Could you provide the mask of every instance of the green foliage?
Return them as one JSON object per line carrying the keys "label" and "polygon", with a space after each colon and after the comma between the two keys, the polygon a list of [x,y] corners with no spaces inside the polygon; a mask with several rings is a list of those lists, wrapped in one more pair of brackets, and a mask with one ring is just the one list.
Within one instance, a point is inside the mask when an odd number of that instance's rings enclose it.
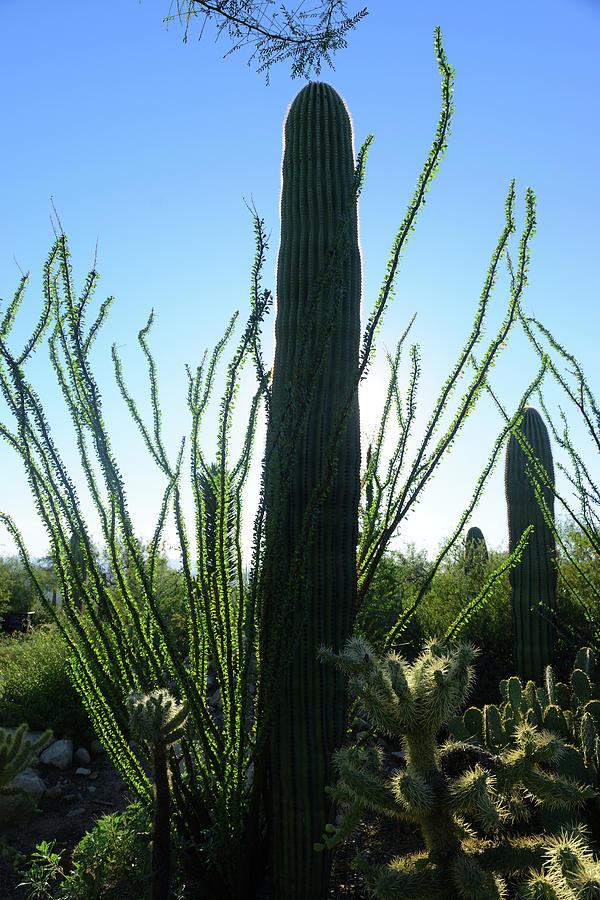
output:
{"label": "green foliage", "polygon": [[[354,631],[366,635],[375,648],[381,647],[400,614],[408,607],[418,588],[425,580],[429,572],[431,565],[424,550],[417,551],[414,544],[410,544],[402,551],[388,551],[382,556],[365,597],[359,609],[355,620]],[[416,646],[420,646],[422,634],[421,614],[427,601],[425,601],[410,621],[407,632],[403,635],[404,641]]]}
{"label": "green foliage", "polygon": [[[452,75],[437,27],[434,46],[442,81],[442,106],[435,137],[391,249],[386,275],[363,335],[362,347],[351,377],[324,387],[340,401],[338,414],[321,435],[324,445],[306,459],[320,464],[291,555],[277,540],[290,532],[290,498],[282,494],[282,519],[269,529],[266,522],[270,502],[294,471],[294,497],[308,471],[285,466],[293,454],[331,348],[330,330],[338,317],[348,273],[344,240],[318,248],[323,258],[309,302],[318,306],[325,297],[334,298],[317,333],[301,321],[298,334],[305,351],[283,389],[288,422],[281,432],[280,478],[272,479],[272,443],[265,456],[260,498],[254,526],[252,562],[247,580],[244,576],[241,548],[242,498],[250,468],[258,411],[263,399],[271,423],[276,396],[261,354],[260,331],[272,298],[260,282],[267,246],[262,220],[255,214],[256,255],[252,271],[251,308],[243,334],[230,360],[219,412],[216,461],[234,499],[234,528],[228,533],[222,516],[218,544],[234,538],[235,573],[226,564],[229,554],[219,554],[217,577],[209,577],[199,477],[208,465],[199,441],[217,367],[237,320],[233,315],[221,341],[189,375],[190,438],[171,459],[164,444],[155,364],[147,342],[153,314],[137,337],[147,365],[152,422],[146,423],[126,385],[117,348],[112,349],[117,385],[158,472],[163,495],[147,554],[136,539],[121,472],[114,454],[102,393],[92,369],[90,351],[109,312],[111,297],[92,312],[98,274],[93,268],[77,297],[66,236],[61,232],[50,252],[43,271],[44,304],[27,346],[12,347],[12,330],[29,276],[24,276],[0,323],[0,387],[17,423],[2,427],[2,435],[22,458],[37,511],[50,539],[50,553],[66,609],[61,617],[46,603],[70,650],[69,671],[99,736],[132,793],[149,803],[152,786],[147,773],[154,749],[143,740],[136,754],[129,745],[125,700],[131,691],[148,694],[167,685],[190,706],[190,730],[180,741],[184,765],[172,767],[173,814],[178,830],[194,849],[197,868],[218,883],[213,896],[249,894],[267,859],[272,869],[281,859],[265,844],[259,823],[262,811],[285,796],[296,802],[296,771],[288,767],[291,754],[274,754],[280,706],[291,729],[311,721],[331,731],[316,750],[308,725],[301,771],[320,769],[308,787],[313,800],[329,762],[322,750],[339,739],[343,702],[330,704],[331,677],[322,681],[328,709],[336,715],[313,716],[320,697],[314,659],[318,630],[303,643],[305,669],[292,685],[309,695],[310,717],[298,713],[282,671],[301,642],[301,622],[310,593],[304,580],[306,556],[316,558],[313,539],[324,522],[319,568],[308,580],[311,591],[339,558],[331,550],[335,532],[343,528],[356,539],[359,522],[342,514],[331,488],[342,465],[347,413],[373,358],[376,335],[394,288],[399,262],[446,148],[453,109]],[[390,540],[419,497],[474,408],[513,324],[527,279],[530,239],[535,230],[535,195],[526,190],[526,216],[504,320],[485,348],[481,367],[457,390],[484,331],[484,321],[499,266],[515,227],[513,182],[505,203],[505,223],[488,269],[471,330],[435,402],[420,441],[412,442],[421,359],[417,344],[410,349],[410,373],[405,398],[398,389],[401,356],[409,325],[390,358],[389,388],[372,456],[372,503],[361,534],[357,564],[339,597],[355,599],[338,617],[339,602],[326,615],[309,617],[309,625],[328,620],[340,647]],[[109,574],[97,561],[84,518],[84,509],[36,390],[27,379],[34,349],[47,337],[52,366],[72,423],[88,496],[96,509],[107,549]],[[172,512],[182,567],[189,662],[188,668],[160,608],[159,560],[166,520]],[[258,377],[243,445],[236,461],[230,460],[229,445],[242,369],[250,358]],[[460,535],[492,469],[506,435],[534,386],[528,387],[514,417],[498,436],[452,541]],[[223,704],[223,727],[215,725],[204,694],[210,658],[214,666]],[[3,512],[0,518],[12,536],[43,604],[43,590],[15,522]],[[181,509],[185,450],[188,454],[196,521],[190,530]],[[396,413],[399,434],[386,471],[379,473],[386,428],[392,410]],[[354,216],[370,137],[359,151],[347,211]],[[384,643],[400,638],[408,608],[387,633]],[[267,547],[282,550],[269,585]],[[248,701],[253,657],[259,662],[255,701]],[[307,830],[304,842],[296,845],[302,866],[311,856]],[[310,885],[296,882],[294,888],[317,898]],[[292,272],[294,281],[309,272],[303,265]],[[266,812],[268,837],[278,830]],[[277,777],[266,771],[269,753]],[[405,451],[417,443],[412,461]],[[83,579],[77,553],[86,565]],[[347,567],[350,551],[339,557]],[[292,203],[292,217],[302,218]]]}
{"label": "green foliage", "polygon": [[[25,612],[34,610],[38,616],[41,612],[35,590],[28,575],[27,571],[18,557],[0,559],[0,616],[7,612]],[[45,572],[43,566],[39,565],[35,567],[41,580],[48,582],[48,578],[44,578]],[[50,584],[53,578],[50,576]]]}
{"label": "green foliage", "polygon": [[[154,565],[154,574],[156,589],[156,603],[181,657],[185,657],[189,651],[189,639],[186,609],[187,587],[185,575],[181,569],[175,569],[170,566],[165,543],[155,552]],[[99,561],[113,602],[118,610],[124,624],[131,636],[135,641],[134,614],[124,599],[124,592],[134,600],[136,615],[144,610],[144,590],[136,571],[136,567],[127,549],[121,544],[118,550],[123,574],[124,586],[115,578],[110,565],[110,552],[106,546],[99,555]],[[141,558],[147,566],[150,561],[151,547],[149,543],[136,538],[136,546]]]}
{"label": "green foliage", "polygon": [[17,634],[0,638],[0,722],[6,726],[17,725],[26,720],[32,730],[52,729],[57,736],[68,735],[73,738],[89,740],[92,735],[90,721],[76,687],[72,682],[69,671],[70,650],[61,633],[52,625],[44,625],[34,629],[29,635]]}
{"label": "green foliage", "polygon": [[[458,542],[450,551],[439,568],[415,611],[401,650],[410,660],[417,654],[423,638],[430,638],[439,633],[445,633],[481,591],[494,570],[506,560],[506,554],[490,549],[487,561],[481,559],[478,565],[465,572],[464,565],[464,544]],[[482,704],[497,697],[498,682],[513,672],[512,654],[506,652],[512,632],[508,580],[505,576],[495,581],[483,608],[476,610],[461,628],[461,639],[482,647],[482,654],[474,660],[475,674],[474,700]],[[423,579],[419,571],[405,577],[412,578],[418,586]]]}
{"label": "green foliage", "polygon": [[[552,486],[553,492],[574,523],[590,551],[594,553],[597,563],[600,558],[600,490],[592,475],[596,467],[586,462],[580,452],[573,444],[569,423],[563,409],[559,407],[561,424],[559,429],[549,413],[540,390],[538,390],[540,404],[550,425],[555,442],[568,455],[570,470],[559,462],[559,467],[575,490],[578,509]],[[594,453],[600,448],[600,410],[580,364],[536,318],[526,318],[520,308],[519,314],[523,327],[535,350],[583,421]],[[595,596],[596,601],[600,600],[600,594],[593,580],[587,580],[587,587]],[[550,486],[540,471],[543,484]],[[584,571],[578,570],[584,576]]]}
{"label": "green foliage", "polygon": [[[564,873],[567,853],[579,879],[568,883],[576,898],[587,896],[579,890],[585,876],[595,891],[600,891],[600,867],[579,835],[563,836],[562,843],[550,842],[542,835],[520,836],[516,828],[520,821],[531,819],[526,797],[540,809],[577,809],[594,791],[556,773],[556,766],[564,752],[564,744],[555,736],[525,723],[516,727],[511,744],[497,755],[470,752],[467,744],[450,741],[440,747],[435,734],[455,714],[471,691],[473,673],[472,663],[478,651],[466,643],[451,649],[432,639],[412,665],[395,652],[380,660],[366,641],[354,637],[339,655],[323,647],[318,656],[347,673],[365,714],[385,733],[401,739],[407,764],[386,782],[381,775],[382,754],[380,748],[355,746],[338,750],[333,757],[340,780],[327,790],[342,806],[338,825],[328,825],[322,843],[314,844],[317,851],[332,847],[352,834],[366,806],[393,819],[405,819],[420,826],[427,852],[394,858],[388,866],[373,866],[363,857],[354,861],[363,873],[366,887],[376,897],[392,900],[414,897],[500,900],[506,896],[508,880],[518,877],[533,892],[536,879],[525,874],[536,866],[544,879],[553,880],[557,870]],[[573,900],[563,883],[556,888],[559,900]]]}
{"label": "green foliage", "polygon": [[120,900],[126,898],[145,900],[150,897],[148,811],[138,804],[132,804],[122,812],[103,816],[98,819],[96,826],[81,839],[73,851],[69,866],[65,866],[65,851],[54,852],[55,841],[38,845],[28,860],[20,856],[17,868],[25,880],[20,884],[29,888],[28,900],[51,898],[55,900]]}
{"label": "green foliage", "polygon": [[[14,853],[14,869],[25,879],[19,886],[30,888],[26,900],[127,900],[151,900],[150,871],[150,810],[138,803],[132,803],[122,812],[101,816],[94,827],[78,842],[71,854],[64,850],[54,851],[55,841],[39,843],[32,854]],[[193,884],[193,873],[190,869],[187,845],[175,831],[172,836],[179,864],[175,872],[170,897],[174,900],[197,900],[197,892],[192,885],[185,884],[191,878]]]}
{"label": "green foliage", "polygon": [[[268,86],[270,67],[275,63],[292,59],[291,77],[319,77],[322,58],[332,67],[331,55],[336,51],[347,46],[346,35],[368,12],[365,6],[351,17],[345,15],[345,5],[332,0],[324,0],[308,12],[278,4],[278,12],[272,13],[268,9],[275,0],[238,0],[215,5],[201,0],[177,0],[177,15],[167,15],[163,21],[168,23],[176,19],[185,24],[184,41],[187,41],[189,23],[192,18],[203,17],[200,33],[201,37],[209,21],[214,21],[217,39],[226,29],[232,44],[225,57],[244,46],[255,44],[255,48],[248,61],[248,65],[258,56],[257,73],[264,73]],[[276,19],[281,12],[282,18]]]}

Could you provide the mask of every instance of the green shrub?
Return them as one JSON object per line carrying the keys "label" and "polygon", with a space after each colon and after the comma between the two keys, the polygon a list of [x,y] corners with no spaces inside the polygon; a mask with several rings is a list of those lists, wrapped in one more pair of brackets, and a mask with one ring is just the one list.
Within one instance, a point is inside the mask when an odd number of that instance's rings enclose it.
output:
{"label": "green shrub", "polygon": [[[0,559],[0,616],[8,612],[28,612],[34,609],[38,618],[45,618],[42,608],[38,602],[36,593],[23,564],[17,556]],[[38,578],[43,588],[47,589],[56,586],[52,570],[43,565],[34,566]]]}
{"label": "green shrub", "polygon": [[18,861],[18,870],[24,878],[20,885],[30,888],[30,897],[52,897],[56,900],[90,900],[97,897],[106,900],[122,900],[127,897],[141,900],[149,895],[149,850],[148,815],[138,804],[132,804],[122,812],[99,817],[95,827],[81,839],[65,867],[64,851],[54,851],[54,841],[38,845],[28,861],[22,855]]}
{"label": "green shrub", "polygon": [[[51,897],[55,900],[91,900],[95,898],[106,900],[148,900],[151,894],[150,879],[150,850],[152,810],[135,801],[122,812],[104,815],[98,819],[95,827],[82,838],[70,855],[63,850],[55,851],[55,841],[41,842],[28,857],[20,853],[16,854],[14,868],[25,879],[20,884],[30,889],[28,900]],[[187,854],[189,846],[173,829],[172,840],[178,863],[169,895],[174,900],[191,900],[197,896]],[[191,876],[192,884],[185,885]]]}
{"label": "green shrub", "polygon": [[[508,577],[504,576],[495,582],[489,597],[481,609],[477,610],[461,630],[460,639],[472,643],[482,648],[482,655],[474,662],[476,678],[474,696],[480,703],[496,701],[499,680],[513,674],[512,633],[513,629]],[[458,545],[433,579],[430,589],[417,609],[415,614],[422,632],[427,639],[437,634],[444,634],[460,613],[479,593],[490,575],[500,564],[504,555],[490,550],[488,561],[482,561],[468,573],[464,569],[464,550],[462,545]]]}
{"label": "green shrub", "polygon": [[31,730],[52,729],[57,738],[64,734],[72,737],[91,738],[91,728],[89,719],[75,688],[69,678],[67,662],[70,651],[56,627],[48,624],[34,629],[28,636],[18,633],[0,638],[0,725],[5,726],[14,726],[26,721]]}
{"label": "green shrub", "polygon": [[[389,551],[384,554],[379,564],[365,598],[358,611],[354,631],[365,635],[374,648],[379,649],[401,614],[410,606],[415,591],[424,580],[429,569],[429,565],[425,551],[418,551],[412,543],[405,551]],[[413,616],[401,638],[401,642],[419,647],[422,642],[422,635],[418,619]]]}

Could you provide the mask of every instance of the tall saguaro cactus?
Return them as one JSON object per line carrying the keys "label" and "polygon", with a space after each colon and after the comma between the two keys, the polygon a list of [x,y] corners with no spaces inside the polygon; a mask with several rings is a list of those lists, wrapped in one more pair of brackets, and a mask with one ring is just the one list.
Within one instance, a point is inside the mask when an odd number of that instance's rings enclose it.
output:
{"label": "tall saguaro cactus", "polygon": [[[545,518],[532,483],[536,480],[549,515],[553,517],[554,495],[549,486],[544,486],[535,475],[533,465],[515,436],[511,434],[507,445],[505,478],[509,534],[509,552],[513,551],[526,528],[530,525],[535,526],[519,563],[510,571],[511,595],[515,641],[515,661],[517,672],[524,681],[541,679],[544,668],[552,662],[552,625],[540,613],[539,603],[549,610],[554,610],[556,603],[556,582],[557,578],[554,535]],[[527,406],[520,428],[538,464],[543,467],[552,485],[554,481],[553,460],[548,432],[539,411]]]}
{"label": "tall saguaro cactus", "polygon": [[[360,334],[361,271],[352,127],[345,103],[331,86],[312,81],[293,100],[285,120],[280,212],[281,232],[277,271],[276,344],[265,462],[266,537],[261,628],[261,656],[274,684],[281,682],[277,701],[272,701],[273,728],[266,753],[266,804],[274,895],[280,900],[318,900],[326,895],[331,862],[330,854],[316,855],[313,842],[329,820],[331,802],[324,790],[332,775],[331,753],[343,743],[346,723],[346,695],[343,675],[326,670],[316,658],[319,644],[331,642],[340,650],[351,633],[356,598],[356,554],[360,484],[360,433],[356,385]],[[295,641],[287,655],[272,639],[281,633],[282,618]],[[270,705],[267,686],[264,705]]]}

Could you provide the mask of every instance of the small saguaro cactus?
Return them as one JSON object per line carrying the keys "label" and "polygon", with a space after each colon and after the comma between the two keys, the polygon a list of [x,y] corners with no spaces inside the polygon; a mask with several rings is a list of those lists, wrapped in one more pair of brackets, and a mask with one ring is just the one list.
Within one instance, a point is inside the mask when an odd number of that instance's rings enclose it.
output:
{"label": "small saguaro cactus", "polygon": [[167,754],[167,747],[179,740],[183,734],[188,713],[187,704],[180,704],[163,688],[147,695],[131,692],[126,701],[132,734],[152,745],[153,751],[154,786],[154,812],[151,869],[152,875],[151,900],[167,900],[169,895],[170,873],[170,822],[171,800],[171,776]]}
{"label": "small saguaro cactus", "polygon": [[[548,516],[553,517],[554,495],[550,487],[542,483],[515,435],[511,434],[507,444],[505,478],[509,536],[509,553],[513,551],[528,525],[535,526],[519,563],[510,570],[511,600],[513,613],[515,668],[522,680],[541,680],[546,665],[552,664],[553,625],[541,614],[540,603],[549,613],[556,608],[556,588],[557,576],[554,532],[547,522],[534,489],[535,481],[539,484],[541,498],[545,501]],[[548,431],[538,411],[529,406],[525,411],[519,430],[529,445],[538,465],[542,467],[553,486],[554,482],[553,460]]]}
{"label": "small saguaro cactus", "polygon": [[482,562],[487,562],[489,557],[484,536],[480,528],[473,525],[468,531],[465,540],[464,569],[466,574],[471,573],[476,566]]}
{"label": "small saguaro cactus", "polygon": [[[536,874],[524,879],[532,897],[552,896],[564,900],[585,896],[577,893],[535,894],[535,880],[550,883],[556,872],[541,868],[552,853],[559,868],[563,858],[548,846],[545,834],[522,836],[512,827],[531,818],[530,802],[540,806],[576,808],[596,792],[556,773],[555,766],[565,747],[559,738],[525,723],[516,728],[512,744],[498,756],[459,742],[437,743],[437,732],[455,713],[471,690],[473,672],[472,662],[478,652],[466,643],[452,649],[430,639],[413,665],[394,652],[379,660],[366,640],[354,636],[339,655],[321,647],[319,658],[333,663],[350,676],[350,687],[356,689],[365,714],[383,733],[401,738],[407,765],[385,782],[381,774],[382,751],[376,746],[342,748],[334,754],[334,763],[340,777],[336,786],[327,790],[342,806],[338,825],[327,825],[322,843],[315,844],[315,851],[331,848],[351,834],[366,806],[393,819],[403,819],[420,826],[427,851],[394,858],[388,866],[374,867],[362,856],[353,861],[363,873],[366,887],[375,897],[396,900],[417,897],[445,900],[501,900],[506,897],[507,879],[536,868]],[[596,891],[600,891],[600,866],[576,838],[564,838],[565,849]]]}

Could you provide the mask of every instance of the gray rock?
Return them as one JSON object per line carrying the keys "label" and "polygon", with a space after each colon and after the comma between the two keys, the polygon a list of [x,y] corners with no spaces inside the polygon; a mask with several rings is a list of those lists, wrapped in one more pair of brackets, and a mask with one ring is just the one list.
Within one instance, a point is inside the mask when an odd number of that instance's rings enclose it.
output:
{"label": "gray rock", "polygon": [[46,790],[46,784],[32,768],[26,768],[15,776],[7,787],[14,788],[20,788],[25,792],[26,796],[20,793],[4,795],[0,795],[0,821],[4,825],[20,825],[27,824],[35,817],[35,809],[27,799],[28,796],[36,805]]}
{"label": "gray rock", "polygon": [[86,812],[85,807],[77,807],[67,812],[66,816],[69,817],[74,817],[82,814]]}
{"label": "gray rock", "polygon": [[51,765],[63,771],[71,767],[73,759],[73,743],[69,738],[55,741],[41,753],[40,759],[44,764]]}
{"label": "gray rock", "polygon": [[83,767],[78,767],[75,772],[76,775],[83,776],[89,776],[91,773],[91,769]]}
{"label": "gray rock", "polygon": [[87,749],[83,747],[79,747],[74,754],[74,761],[78,763],[83,766],[87,766],[91,762],[91,758],[90,754]]}

